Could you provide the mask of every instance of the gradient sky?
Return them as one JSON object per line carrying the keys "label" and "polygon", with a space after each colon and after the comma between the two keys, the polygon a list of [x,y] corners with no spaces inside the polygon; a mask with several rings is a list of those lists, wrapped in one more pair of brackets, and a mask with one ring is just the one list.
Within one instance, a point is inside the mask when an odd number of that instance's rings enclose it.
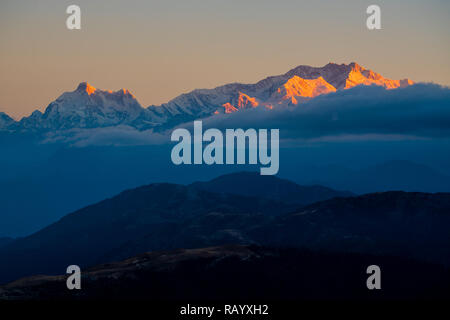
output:
{"label": "gradient sky", "polygon": [[[197,88],[209,88],[231,82],[255,82],[267,76],[281,74],[300,64],[321,66],[329,62],[348,63],[355,61],[389,78],[410,78],[416,81],[431,81],[450,86],[450,1],[444,0],[376,0],[319,1],[283,0],[107,0],[52,0],[29,1],[25,0],[0,0],[0,110],[18,119],[36,109],[42,110],[63,92],[74,90],[79,82],[86,81],[100,89],[129,89],[144,107],[165,102],[184,92]],[[82,29],[78,31],[67,30],[65,24],[67,16],[65,10],[70,3],[80,5],[82,12]],[[370,31],[365,27],[367,5],[379,4],[382,11],[382,30]]]}

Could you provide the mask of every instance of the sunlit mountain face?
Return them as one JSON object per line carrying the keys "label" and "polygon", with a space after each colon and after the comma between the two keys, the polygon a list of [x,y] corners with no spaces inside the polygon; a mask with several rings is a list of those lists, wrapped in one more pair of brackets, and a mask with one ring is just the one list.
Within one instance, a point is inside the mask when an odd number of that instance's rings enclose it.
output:
{"label": "sunlit mountain face", "polygon": [[[381,86],[387,89],[394,89],[414,84],[414,82],[408,79],[398,80],[393,80],[385,78],[379,74],[364,68],[356,63],[338,65],[333,63],[328,63],[325,67],[317,68],[306,66],[300,66],[290,71],[283,76],[267,78],[256,85],[262,84],[262,90],[253,90],[249,87],[249,91],[256,96],[254,97],[239,91],[237,103],[227,102],[223,105],[226,113],[234,112],[238,110],[261,105],[271,108],[275,105],[296,105],[321,95],[355,87],[359,85],[364,85],[368,86],[372,85]],[[276,84],[277,89],[272,92],[273,87],[269,84]],[[242,103],[249,100],[252,103]]]}
{"label": "sunlit mountain face", "polygon": [[86,82],[80,83],[76,90],[65,93],[49,104],[44,113],[37,111],[16,122],[3,113],[0,123],[0,130],[25,131],[40,131],[63,130],[77,128],[93,128],[126,125],[141,130],[162,127],[170,127],[188,121],[222,113],[233,113],[240,110],[261,107],[269,109],[286,106],[298,106],[318,96],[328,94],[362,85],[367,86],[375,85],[390,89],[405,87],[414,84],[410,79],[394,80],[388,79],[373,71],[365,68],[356,63],[344,64],[330,63],[322,67],[299,66],[282,75],[269,77],[254,84],[232,83],[212,89],[199,89],[179,96],[167,103],[157,106],[142,107],[133,94],[128,89],[122,89],[118,91],[100,90]]}

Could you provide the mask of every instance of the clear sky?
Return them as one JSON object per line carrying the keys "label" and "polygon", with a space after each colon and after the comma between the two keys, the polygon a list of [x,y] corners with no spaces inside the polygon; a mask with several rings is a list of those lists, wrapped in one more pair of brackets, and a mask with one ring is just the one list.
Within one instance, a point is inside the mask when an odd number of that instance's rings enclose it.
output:
{"label": "clear sky", "polygon": [[[38,109],[42,110],[63,92],[74,90],[79,82],[86,81],[100,89],[129,89],[144,107],[165,102],[184,92],[197,88],[209,88],[231,82],[255,82],[267,76],[281,74],[300,64],[321,66],[329,62],[348,63],[355,61],[389,78],[409,78],[416,81],[431,81],[450,86],[450,0],[419,1],[415,0],[348,0],[344,1],[260,0],[69,0],[0,0],[0,110],[18,118]],[[366,28],[366,9],[371,3],[381,6],[382,30],[370,31]],[[67,18],[66,7],[72,4],[80,5],[82,12],[82,30],[67,30],[65,23]]]}

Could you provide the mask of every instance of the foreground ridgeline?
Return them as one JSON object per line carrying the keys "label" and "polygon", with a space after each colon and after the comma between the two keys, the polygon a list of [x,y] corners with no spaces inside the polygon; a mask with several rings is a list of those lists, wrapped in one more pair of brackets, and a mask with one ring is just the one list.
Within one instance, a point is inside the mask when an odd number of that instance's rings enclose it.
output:
{"label": "foreground ridgeline", "polygon": [[[314,300],[318,299],[355,300],[418,299],[449,298],[450,280],[450,271],[444,267],[395,257],[348,253],[314,252],[304,249],[282,249],[252,246],[235,246],[228,246],[146,253],[118,262],[93,267],[83,272],[81,290],[66,290],[66,276],[36,276],[19,280],[0,288],[0,300],[67,300],[144,299],[154,301],[201,301],[205,302],[224,301],[245,301]],[[364,281],[366,277],[365,268],[375,260],[383,266],[383,290],[367,290]]]}
{"label": "foreground ridgeline", "polygon": [[262,108],[271,109],[282,106],[297,106],[318,96],[352,88],[361,85],[367,86],[374,85],[390,89],[404,87],[414,84],[410,79],[398,80],[393,80],[385,78],[379,74],[364,68],[356,63],[342,64],[330,63],[322,67],[299,66],[282,75],[269,77],[254,84],[232,83],[212,89],[199,89],[179,96],[165,104],[143,108],[130,91],[123,89],[114,92],[97,89],[85,82],[81,83],[75,91],[65,93],[49,104],[43,113],[37,110],[30,115],[16,122],[5,114],[0,113],[0,130],[17,131],[43,131],[64,130],[76,128],[93,128],[126,125],[141,130],[154,128],[165,129],[173,127],[181,123],[203,118],[218,114],[235,112],[239,110],[253,108]]}

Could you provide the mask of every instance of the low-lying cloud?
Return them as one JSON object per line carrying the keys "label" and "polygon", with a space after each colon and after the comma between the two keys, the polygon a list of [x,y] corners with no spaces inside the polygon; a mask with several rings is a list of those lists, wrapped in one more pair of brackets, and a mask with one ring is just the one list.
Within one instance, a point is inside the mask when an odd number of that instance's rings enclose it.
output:
{"label": "low-lying cloud", "polygon": [[43,143],[66,143],[75,147],[98,146],[116,146],[139,145],[158,145],[166,143],[170,141],[168,136],[162,133],[156,133],[151,130],[140,131],[132,127],[128,126],[120,125],[121,126],[87,129],[74,129],[48,134]]}
{"label": "low-lying cloud", "polygon": [[[362,86],[318,97],[306,103],[291,107],[281,107],[270,110],[263,108],[256,108],[228,114],[214,115],[208,118],[202,119],[204,129],[211,128],[225,129],[230,128],[276,128],[280,129],[280,139],[286,141],[295,140],[315,142],[326,141],[405,140],[444,138],[450,138],[450,88],[432,84],[418,84],[407,88],[388,90],[374,86],[370,87]],[[54,142],[63,141],[79,147],[91,145],[145,145],[170,143],[170,134],[173,129],[158,134],[152,130],[140,131],[128,126],[118,126],[116,127],[89,129],[77,129],[50,134],[44,142]],[[193,123],[189,122],[180,127],[192,128]]]}
{"label": "low-lying cloud", "polygon": [[221,116],[210,117],[203,122],[204,127],[229,128],[280,128],[280,138],[288,139],[317,140],[321,139],[338,140],[343,138],[361,140],[388,139],[403,140],[401,139],[445,138],[450,137],[450,89],[433,84],[418,84],[410,87],[393,90],[388,90],[378,87],[359,87],[315,98],[307,103],[293,107],[268,110],[258,108]]}

